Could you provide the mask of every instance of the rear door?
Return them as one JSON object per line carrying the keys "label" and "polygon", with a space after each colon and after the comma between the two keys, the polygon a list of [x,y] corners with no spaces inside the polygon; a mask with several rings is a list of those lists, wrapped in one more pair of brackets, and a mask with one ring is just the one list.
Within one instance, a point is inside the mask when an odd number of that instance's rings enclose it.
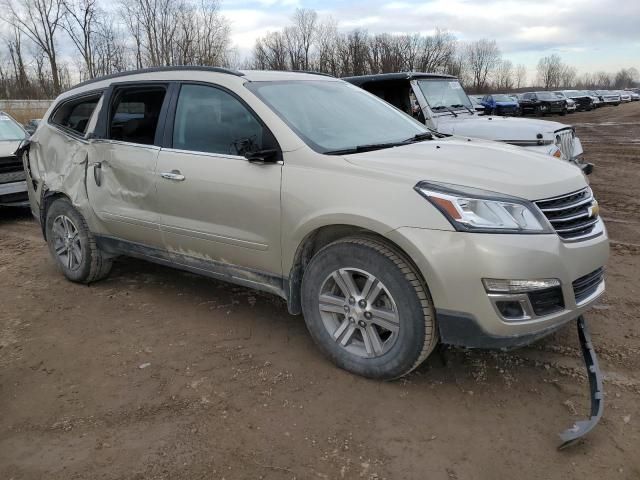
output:
{"label": "rear door", "polygon": [[156,192],[156,167],[168,98],[169,83],[129,84],[114,85],[107,93],[89,153],[86,185],[90,205],[110,236],[145,245],[160,246],[161,240]]}
{"label": "rear door", "polygon": [[258,274],[281,276],[280,223],[280,190],[282,167],[282,161],[264,164],[250,163],[243,154],[250,150],[279,149],[274,137],[258,117],[242,100],[226,89],[210,84],[183,83],[177,96],[166,128],[165,145],[159,155],[157,167],[157,188],[161,227],[166,247],[175,254],[174,262],[197,260],[203,268],[225,268],[235,266],[246,270],[246,275],[237,271],[233,275],[252,277],[251,270]]}

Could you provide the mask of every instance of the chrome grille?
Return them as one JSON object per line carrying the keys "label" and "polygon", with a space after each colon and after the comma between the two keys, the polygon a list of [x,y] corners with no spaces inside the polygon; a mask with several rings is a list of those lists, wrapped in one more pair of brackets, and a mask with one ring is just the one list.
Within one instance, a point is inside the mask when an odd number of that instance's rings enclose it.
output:
{"label": "chrome grille", "polygon": [[588,186],[587,188],[561,196],[535,201],[536,204],[544,214],[560,237],[573,240],[590,234],[594,229],[598,222],[597,203],[592,194],[591,190]]}
{"label": "chrome grille", "polygon": [[570,160],[573,159],[574,153],[574,134],[573,129],[570,128],[559,130],[555,132],[556,138],[556,142],[566,160]]}

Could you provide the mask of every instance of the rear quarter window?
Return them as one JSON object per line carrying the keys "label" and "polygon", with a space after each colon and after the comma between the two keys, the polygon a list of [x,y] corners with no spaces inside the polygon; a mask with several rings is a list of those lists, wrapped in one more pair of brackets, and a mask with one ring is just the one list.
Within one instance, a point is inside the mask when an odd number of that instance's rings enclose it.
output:
{"label": "rear quarter window", "polygon": [[91,118],[100,99],[102,94],[100,93],[94,95],[84,96],[80,98],[72,99],[62,102],[56,109],[50,118],[49,122],[66,130],[82,136],[86,134],[87,127]]}

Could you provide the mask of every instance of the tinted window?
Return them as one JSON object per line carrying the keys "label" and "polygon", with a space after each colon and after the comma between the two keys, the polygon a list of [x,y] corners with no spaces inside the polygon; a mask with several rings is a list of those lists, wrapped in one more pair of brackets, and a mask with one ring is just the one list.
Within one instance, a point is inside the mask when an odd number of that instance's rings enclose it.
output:
{"label": "tinted window", "polygon": [[52,123],[74,131],[79,134],[84,135],[86,131],[89,121],[101,96],[101,94],[89,97],[85,97],[81,99],[74,100],[64,103],[56,110],[51,119]]}
{"label": "tinted window", "polygon": [[247,152],[269,148],[264,144],[268,142],[265,138],[268,134],[261,124],[249,110],[236,98],[230,94],[220,89],[201,85],[185,85],[181,88],[176,110],[173,132],[173,148],[186,150],[235,155],[242,155]]}
{"label": "tinted window", "polygon": [[114,102],[110,111],[109,128],[108,138],[116,140],[149,145],[154,144],[155,136],[160,113],[165,95],[165,87],[133,87],[117,90],[114,95]]}

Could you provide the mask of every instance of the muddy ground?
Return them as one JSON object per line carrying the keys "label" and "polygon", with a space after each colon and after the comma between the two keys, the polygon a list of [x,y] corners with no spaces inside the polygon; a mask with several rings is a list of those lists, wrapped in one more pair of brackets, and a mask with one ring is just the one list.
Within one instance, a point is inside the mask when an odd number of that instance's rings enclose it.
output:
{"label": "muddy ground", "polygon": [[588,158],[597,166],[591,180],[613,239],[606,297],[587,316],[606,377],[606,410],[600,425],[580,444],[559,453],[557,434],[587,413],[587,387],[573,325],[528,348],[508,353],[451,350],[442,357],[435,355],[409,377],[392,383],[369,381],[338,370],[315,349],[300,317],[290,316],[279,298],[134,260],[120,259],[108,279],[88,287],[69,283],[55,269],[39,230],[27,213],[4,210],[0,214],[0,479],[338,479],[342,478],[395,479],[640,479],[640,102],[556,118],[576,125]]}

